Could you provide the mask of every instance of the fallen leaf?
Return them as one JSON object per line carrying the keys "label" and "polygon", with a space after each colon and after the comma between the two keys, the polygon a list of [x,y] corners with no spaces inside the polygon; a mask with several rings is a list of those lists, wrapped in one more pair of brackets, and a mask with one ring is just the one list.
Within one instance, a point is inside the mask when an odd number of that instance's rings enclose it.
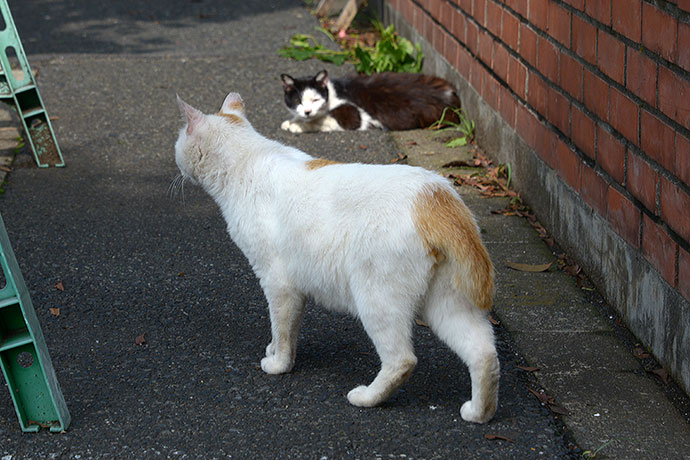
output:
{"label": "fallen leaf", "polygon": [[404,155],[400,153],[398,153],[396,158],[392,160],[391,159],[391,163],[395,163],[406,160],[407,159],[407,155]]}
{"label": "fallen leaf", "polygon": [[493,325],[498,326],[500,325],[500,321],[495,318],[492,314],[489,314],[488,317],[490,321]]}
{"label": "fallen leaf", "polygon": [[60,316],[60,308],[56,308],[50,307],[49,310],[51,314],[52,315],[56,317]]}
{"label": "fallen leaf", "polygon": [[550,409],[553,413],[563,415],[570,415],[570,411],[556,403],[554,398],[548,395],[543,391],[537,391],[527,387],[528,391],[535,395],[541,403]]}
{"label": "fallen leaf", "polygon": [[362,144],[363,145],[359,145],[359,148],[362,150],[367,150],[367,146]]}
{"label": "fallen leaf", "polygon": [[529,272],[543,272],[549,269],[552,265],[553,261],[549,263],[545,264],[540,264],[536,265],[532,264],[514,263],[514,262],[507,261],[505,262],[508,267],[518,271]]}
{"label": "fallen leaf", "polygon": [[13,170],[9,167],[5,166],[0,166],[0,171],[9,172],[10,172]]}
{"label": "fallen leaf", "polygon": [[462,160],[455,160],[447,163],[441,166],[442,168],[463,167],[473,167],[474,165]]}
{"label": "fallen leaf", "polygon": [[517,368],[527,372],[536,372],[540,370],[540,368],[531,366],[522,366],[518,365]]}
{"label": "fallen leaf", "polygon": [[179,272],[177,276],[180,277],[181,277],[185,276],[185,272]]}
{"label": "fallen leaf", "polygon": [[147,343],[144,332],[142,334],[136,337],[135,342],[136,345],[143,345]]}
{"label": "fallen leaf", "polygon": [[650,357],[650,354],[646,352],[643,348],[639,347],[635,347],[635,348],[633,352],[634,356],[639,359],[645,359]]}
{"label": "fallen leaf", "polygon": [[65,290],[63,285],[62,281],[58,281],[58,282],[54,284],[54,288],[60,291],[64,291]]}
{"label": "fallen leaf", "polygon": [[415,319],[416,324],[420,326],[426,327],[430,327],[425,322],[419,319]]}
{"label": "fallen leaf", "polygon": [[509,442],[515,442],[510,438],[502,435],[492,434],[485,434],[484,437],[489,440],[501,440]]}
{"label": "fallen leaf", "polygon": [[668,382],[668,377],[669,379],[668,373],[665,369],[661,368],[660,368],[649,371],[654,374],[661,379],[661,381],[665,384],[669,383]]}

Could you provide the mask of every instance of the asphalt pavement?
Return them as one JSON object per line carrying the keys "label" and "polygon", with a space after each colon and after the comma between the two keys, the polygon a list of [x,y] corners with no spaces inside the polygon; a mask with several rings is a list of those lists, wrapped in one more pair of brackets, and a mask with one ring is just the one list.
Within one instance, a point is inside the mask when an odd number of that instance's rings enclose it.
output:
{"label": "asphalt pavement", "polygon": [[[469,377],[464,365],[423,326],[415,327],[415,347],[420,362],[407,384],[380,408],[362,409],[347,404],[347,391],[372,379],[379,365],[374,349],[357,320],[308,305],[299,339],[296,366],[290,374],[269,377],[258,366],[271,335],[266,304],[258,282],[242,254],[230,241],[218,208],[202,190],[186,184],[183,195],[170,196],[169,187],[176,174],[173,146],[182,123],[174,95],[206,112],[216,112],[228,91],[242,94],[250,121],[264,135],[298,147],[315,156],[344,161],[389,163],[401,150],[392,135],[382,131],[294,135],[279,130],[286,117],[279,74],[307,75],[325,67],[335,76],[351,70],[311,61],[300,63],[281,58],[276,53],[295,32],[310,33],[318,23],[300,1],[125,0],[116,2],[23,0],[9,3],[32,68],[39,71],[38,84],[66,161],[66,168],[38,169],[20,154],[0,196],[0,209],[40,321],[73,422],[65,433],[22,434],[8,392],[0,386],[0,459],[365,459],[388,458],[425,459],[481,458],[485,459],[580,458],[583,450],[599,448],[610,436],[580,447],[561,418],[529,391],[542,389],[538,376],[519,367],[530,365],[518,343],[521,335],[502,324],[496,327],[502,369],[499,406],[495,419],[485,426],[466,423],[460,417],[460,405],[471,396]],[[470,196],[468,202],[477,214],[493,255],[501,257],[508,241],[501,233],[525,235],[531,229],[524,223],[491,225],[491,208],[500,204]],[[506,268],[498,265],[497,304],[510,305],[532,280],[511,278]],[[511,313],[497,309],[496,316],[507,321]],[[50,308],[60,307],[60,316],[51,315]],[[65,291],[54,288],[61,281]]]}

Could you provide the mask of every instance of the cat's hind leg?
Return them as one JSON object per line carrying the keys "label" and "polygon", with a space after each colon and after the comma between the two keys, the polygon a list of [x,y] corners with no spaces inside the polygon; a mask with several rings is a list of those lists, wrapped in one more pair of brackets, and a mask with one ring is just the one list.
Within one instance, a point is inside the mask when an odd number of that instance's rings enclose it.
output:
{"label": "cat's hind leg", "polygon": [[373,407],[383,402],[408,379],[417,363],[417,359],[414,354],[411,337],[412,331],[412,321],[411,314],[414,306],[397,302],[392,296],[387,298],[379,294],[377,299],[370,297],[358,300],[357,305],[359,316],[363,326],[371,339],[381,360],[381,368],[374,380],[367,386],[363,385],[355,388],[348,393],[347,398],[351,404],[361,407]]}
{"label": "cat's hind leg", "polygon": [[423,312],[423,318],[438,337],[450,347],[467,365],[470,373],[472,390],[472,399],[461,406],[461,415],[464,420],[477,423],[484,423],[490,420],[496,412],[499,380],[499,363],[495,346],[493,330],[486,313],[477,307],[447,282],[443,282],[436,277],[427,296]]}
{"label": "cat's hind leg", "polygon": [[263,371],[269,374],[277,374],[289,372],[295,363],[297,336],[304,308],[305,298],[300,292],[288,287],[277,287],[264,285],[264,292],[268,301],[272,333],[272,340],[266,348],[266,357],[261,360],[261,366]]}

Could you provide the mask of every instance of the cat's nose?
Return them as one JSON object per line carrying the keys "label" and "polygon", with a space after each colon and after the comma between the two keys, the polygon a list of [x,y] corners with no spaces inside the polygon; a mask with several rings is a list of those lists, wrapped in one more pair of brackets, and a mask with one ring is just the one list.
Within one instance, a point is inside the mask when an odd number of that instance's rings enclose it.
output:
{"label": "cat's nose", "polygon": [[309,116],[310,115],[312,111],[310,110],[305,110],[304,112],[305,116]]}

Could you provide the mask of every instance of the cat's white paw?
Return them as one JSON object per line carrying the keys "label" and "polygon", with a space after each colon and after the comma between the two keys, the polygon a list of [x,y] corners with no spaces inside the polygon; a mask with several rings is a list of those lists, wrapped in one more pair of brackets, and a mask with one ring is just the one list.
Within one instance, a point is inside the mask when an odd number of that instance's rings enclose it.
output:
{"label": "cat's white paw", "polygon": [[371,407],[375,406],[379,403],[378,399],[378,395],[373,395],[367,386],[362,385],[355,388],[348,393],[347,398],[350,403],[355,406],[362,407]]}
{"label": "cat's white paw", "polygon": [[265,356],[268,357],[272,356],[275,352],[275,348],[272,341],[267,345],[265,352]]}
{"label": "cat's white paw", "polygon": [[281,129],[294,133],[301,133],[304,131],[303,130],[302,126],[297,123],[293,122],[290,120],[285,120],[281,125]]}
{"label": "cat's white paw", "polygon": [[292,368],[293,363],[288,359],[279,359],[275,353],[273,355],[266,357],[261,360],[261,367],[264,372],[268,374],[280,374],[289,372]]}
{"label": "cat's white paw", "polygon": [[471,401],[466,401],[461,407],[460,413],[462,418],[466,421],[474,423],[486,423],[493,417],[494,413],[489,411],[484,412],[473,405]]}

